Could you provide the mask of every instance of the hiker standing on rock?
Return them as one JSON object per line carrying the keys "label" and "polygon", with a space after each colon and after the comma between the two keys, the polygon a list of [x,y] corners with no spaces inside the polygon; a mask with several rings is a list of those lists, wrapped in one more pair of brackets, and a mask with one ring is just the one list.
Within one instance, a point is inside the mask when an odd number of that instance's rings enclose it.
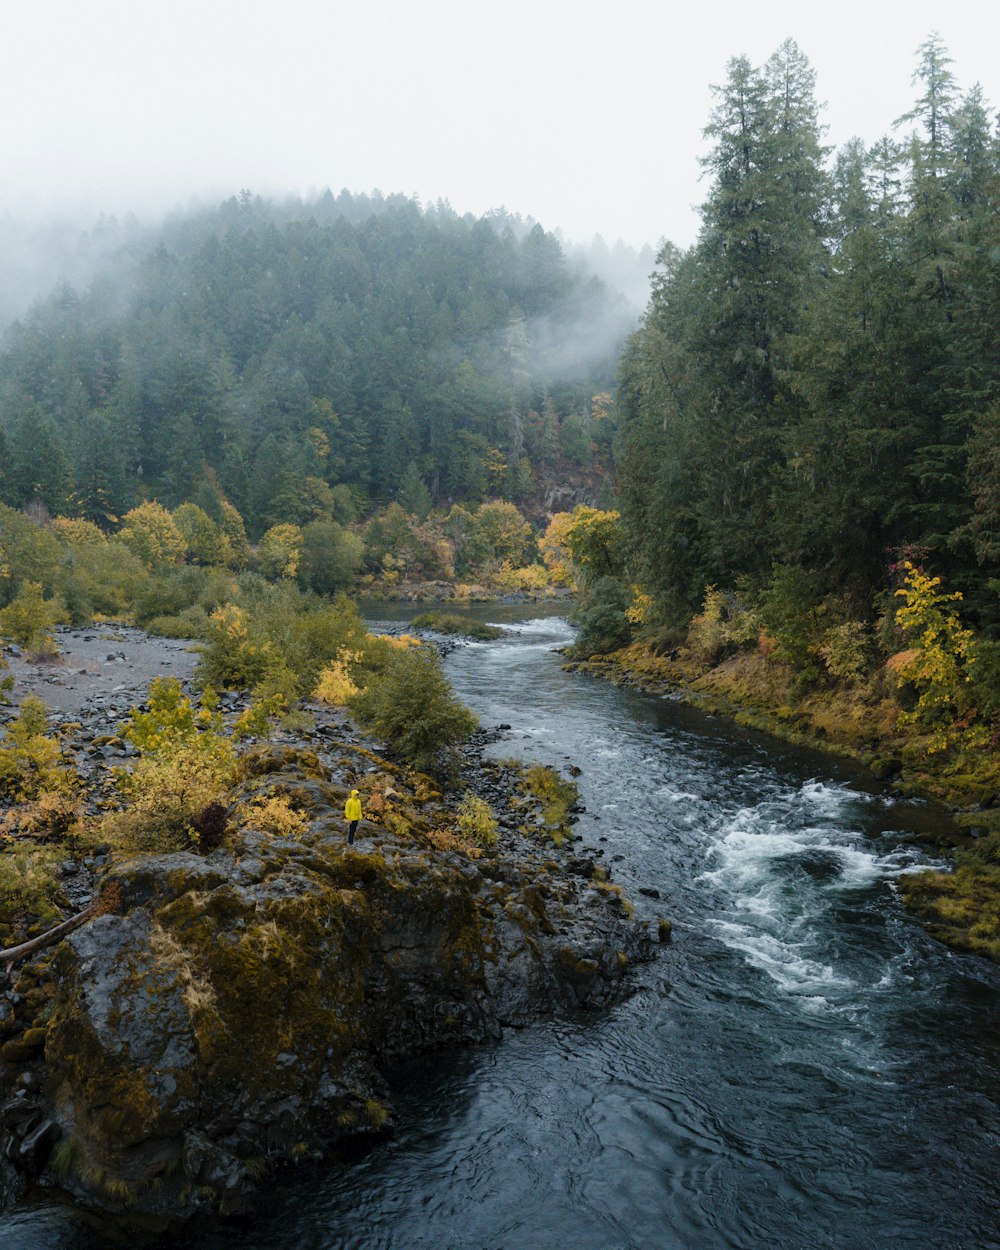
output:
{"label": "hiker standing on rock", "polygon": [[353,845],[358,824],[362,816],[362,808],[358,789],[353,789],[345,804],[344,816],[348,823],[348,845]]}

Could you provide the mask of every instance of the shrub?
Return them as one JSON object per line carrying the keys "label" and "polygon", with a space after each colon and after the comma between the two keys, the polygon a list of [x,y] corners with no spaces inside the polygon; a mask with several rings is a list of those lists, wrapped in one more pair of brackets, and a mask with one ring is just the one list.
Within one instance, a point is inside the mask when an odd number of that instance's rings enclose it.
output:
{"label": "shrub", "polygon": [[142,753],[132,770],[115,769],[116,784],[125,804],[124,810],[108,815],[102,823],[102,831],[118,848],[127,852],[165,852],[203,845],[205,832],[219,828],[214,813],[227,808],[236,768],[236,755],[232,740],[224,734],[221,719],[207,705],[197,709],[184,694],[179,679],[167,678],[151,682],[148,710],[134,709],[121,734]]}
{"label": "shrub", "polygon": [[14,682],[14,677],[10,674],[8,661],[0,650],[0,702],[8,702],[7,696],[13,688]]}
{"label": "shrub", "polygon": [[541,804],[543,819],[552,832],[553,839],[558,845],[568,833],[570,812],[580,796],[577,786],[561,777],[556,770],[548,766],[536,765],[526,770],[525,779],[528,791]]}
{"label": "shrub", "polygon": [[54,918],[57,914],[55,903],[61,894],[57,867],[66,854],[58,847],[30,845],[7,846],[0,850],[0,908],[7,914],[25,912],[45,918]]}
{"label": "shrub", "polygon": [[693,657],[701,664],[714,665],[726,656],[757,641],[761,629],[756,615],[747,609],[735,592],[721,591],[714,586],[706,586],[702,612],[693,617],[688,628],[687,643]]}
{"label": "shrub", "polygon": [[41,790],[35,798],[22,801],[6,811],[0,818],[0,833],[4,836],[73,842],[84,833],[82,801],[67,787],[60,790]]}
{"label": "shrub", "polygon": [[124,810],[109,814],[102,822],[102,832],[116,848],[129,853],[151,852],[160,853],[199,847],[201,840],[200,826],[208,810],[216,806],[226,807],[234,777],[234,762],[229,753],[206,751],[193,742],[181,742],[168,751],[145,756],[137,762],[132,772],[116,769],[116,782],[125,804]]}
{"label": "shrub", "polygon": [[98,615],[120,620],[130,614],[140,588],[145,584],[148,574],[139,558],[132,549],[115,538],[99,544],[91,544],[70,548],[65,551],[56,582],[56,589],[66,604],[71,620],[79,625]]}
{"label": "shrub", "polygon": [[144,629],[152,636],[176,639],[196,639],[205,637],[208,629],[208,616],[201,607],[190,607],[179,614],[156,616],[144,622]]}
{"label": "shrub", "polygon": [[221,725],[210,706],[212,698],[205,700],[203,706],[197,709],[184,694],[181,681],[176,678],[160,678],[152,680],[149,691],[148,710],[132,709],[129,719],[122,728],[122,735],[143,754],[172,749],[180,743],[197,743],[207,750],[215,748],[221,738]]}
{"label": "shrub", "polygon": [[474,714],[454,697],[435,654],[425,649],[396,649],[386,646],[381,671],[373,674],[364,690],[354,698],[351,706],[364,726],[384,740],[397,755],[416,768],[428,771],[472,733],[478,723]]}
{"label": "shrub", "polygon": [[44,599],[42,587],[39,583],[25,581],[13,601],[6,607],[0,610],[0,636],[8,638],[39,656],[51,656],[59,654],[54,629],[58,613],[55,603]]}
{"label": "shrub", "polygon": [[279,689],[289,695],[289,702],[316,689],[322,670],[337,658],[342,649],[357,650],[365,639],[365,628],[354,604],[342,594],[329,603],[320,603],[288,582],[270,584],[259,577],[247,576],[242,581],[239,603],[226,605],[212,614],[201,651],[197,677],[202,684],[263,690]]}
{"label": "shrub", "polygon": [[498,822],[491,806],[470,791],[466,791],[457,809],[456,824],[461,836],[473,840],[478,846],[489,847],[495,845],[498,835]]}
{"label": "shrub", "polygon": [[502,594],[508,595],[524,593],[532,593],[545,589],[549,584],[549,576],[544,564],[533,564],[518,568],[513,567],[510,561],[505,560],[497,567],[490,567],[485,570],[485,579],[490,588]]}
{"label": "shrub", "polygon": [[225,570],[182,565],[163,569],[145,577],[136,589],[133,602],[134,614],[136,622],[146,627],[148,621],[160,617],[178,616],[196,607],[204,618],[217,608],[231,602],[239,588],[231,573]]}
{"label": "shrub", "polygon": [[208,621],[204,642],[199,648],[199,660],[195,674],[202,685],[227,688],[251,688],[263,681],[271,664],[275,663],[274,647],[266,640],[257,640],[252,636],[247,614],[241,607],[231,604],[214,610]]}
{"label": "shrub", "polygon": [[308,830],[310,823],[308,816],[302,811],[294,807],[289,799],[283,795],[268,795],[255,797],[240,805],[237,815],[241,823],[259,831],[266,832],[281,838],[299,839]]}
{"label": "shrub", "polygon": [[56,537],[13,508],[0,504],[0,605],[9,603],[24,581],[39,582],[45,591],[52,591],[64,549]]}
{"label": "shrub", "polygon": [[873,647],[872,630],[864,622],[848,621],[827,630],[817,650],[831,676],[841,681],[852,683],[858,683],[864,680],[872,665]]}
{"label": "shrub", "polygon": [[75,780],[72,773],[60,763],[61,754],[58,743],[47,736],[47,719],[45,705],[36,696],[28,695],[22,703],[18,715],[8,724],[5,737],[0,742],[0,796],[15,801],[33,800],[44,792],[71,794],[75,789]]}
{"label": "shrub", "polygon": [[931,750],[942,750],[948,745],[947,725],[970,710],[972,676],[977,660],[976,644],[971,630],[963,628],[953,605],[963,601],[961,592],[939,593],[941,578],[932,578],[906,561],[904,565],[907,571],[903,587],[895,593],[905,601],[896,611],[897,623],[914,645],[912,654],[899,670],[899,680],[913,683],[920,694],[914,712],[903,712],[900,723],[917,723],[936,731]]}
{"label": "shrub", "polygon": [[361,652],[353,652],[342,650],[334,660],[322,670],[319,682],[314,693],[319,701],[333,705],[345,705],[353,698],[360,693],[360,689],[350,676],[349,665],[358,663],[361,658]]}

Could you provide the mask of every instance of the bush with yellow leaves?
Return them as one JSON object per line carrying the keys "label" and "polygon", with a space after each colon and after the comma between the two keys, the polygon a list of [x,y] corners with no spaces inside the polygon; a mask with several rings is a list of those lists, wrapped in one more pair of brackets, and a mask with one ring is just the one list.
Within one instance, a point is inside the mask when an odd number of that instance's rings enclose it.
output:
{"label": "bush with yellow leaves", "polygon": [[0,610],[0,637],[9,638],[37,656],[56,656],[59,651],[55,637],[54,627],[60,614],[56,604],[50,600],[45,600],[42,585],[36,582],[23,581],[17,595],[10,604]]}
{"label": "bush with yellow leaves", "polygon": [[256,796],[241,804],[238,809],[237,816],[241,824],[277,837],[299,840],[309,827],[310,821],[305,812],[295,807],[287,796],[278,794]]}
{"label": "bush with yellow leaves", "polygon": [[76,788],[74,775],[62,764],[59,744],[47,735],[47,716],[44,702],[30,694],[22,702],[18,716],[8,724],[5,737],[0,742],[0,797],[17,803],[36,799],[44,792],[72,795]]}
{"label": "bush with yellow leaves", "polygon": [[963,627],[955,607],[963,598],[961,592],[940,593],[941,580],[906,562],[904,586],[895,593],[904,601],[896,612],[896,623],[915,645],[898,671],[899,680],[912,682],[920,694],[914,711],[901,714],[898,723],[918,725],[931,731],[933,737],[928,752],[944,750],[954,741],[970,747],[984,745],[989,735],[982,725],[955,727],[957,719],[976,715],[972,703],[972,673],[977,661],[977,647],[973,632]]}
{"label": "bush with yellow leaves", "polygon": [[362,652],[343,648],[338,652],[337,657],[321,671],[320,679],[315,691],[315,698],[322,702],[337,706],[346,704],[360,692],[360,688],[351,675],[351,668],[359,665],[362,659]]}
{"label": "bush with yellow leaves", "polygon": [[38,845],[30,843],[5,845],[0,855],[0,914],[8,915],[28,913],[42,919],[52,919],[59,914],[55,904],[61,893],[58,876],[58,865],[65,857],[65,851],[57,846]]}
{"label": "bush with yellow leaves", "polygon": [[267,640],[261,640],[252,634],[250,622],[244,609],[234,604],[228,604],[214,610],[209,617],[204,643],[198,648],[200,655],[198,667],[199,678],[207,684],[217,687],[253,688],[264,680],[270,667],[276,662],[273,645]]}
{"label": "bush with yellow leaves", "polygon": [[235,777],[236,755],[233,736],[227,736],[209,695],[206,706],[196,708],[185,695],[177,678],[157,679],[151,684],[148,711],[134,710],[121,733],[141,754],[132,770],[115,769],[116,784],[124,802],[123,810],[106,816],[101,827],[107,839],[125,852],[169,851],[201,846],[210,827],[215,831],[220,823],[219,812],[227,810]]}
{"label": "bush with yellow leaves", "polygon": [[474,841],[479,847],[492,847],[496,843],[498,835],[498,822],[491,806],[470,791],[466,791],[457,809],[456,825],[460,834],[465,838]]}
{"label": "bush with yellow leaves", "polygon": [[132,771],[116,770],[116,782],[125,805],[122,811],[108,814],[102,822],[102,834],[118,849],[127,853],[155,852],[159,853],[198,848],[203,842],[204,830],[215,811],[227,809],[234,777],[232,761],[225,750],[207,751],[191,743],[175,745],[169,753],[153,754],[141,758]]}

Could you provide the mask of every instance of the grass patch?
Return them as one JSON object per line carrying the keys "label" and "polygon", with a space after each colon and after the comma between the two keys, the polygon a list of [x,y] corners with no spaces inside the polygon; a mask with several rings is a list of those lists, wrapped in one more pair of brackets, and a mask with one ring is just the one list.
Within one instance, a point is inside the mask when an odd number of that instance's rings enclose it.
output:
{"label": "grass patch", "polygon": [[933,935],[953,947],[1000,961],[1000,833],[994,832],[979,840],[974,847],[957,852],[955,871],[950,873],[931,871],[903,876],[896,883],[908,910],[926,923]]}
{"label": "grass patch", "polygon": [[526,791],[540,804],[544,822],[554,841],[558,846],[564,841],[570,830],[570,815],[578,801],[579,791],[575,783],[562,778],[556,770],[548,766],[534,765],[525,770],[524,776]]}

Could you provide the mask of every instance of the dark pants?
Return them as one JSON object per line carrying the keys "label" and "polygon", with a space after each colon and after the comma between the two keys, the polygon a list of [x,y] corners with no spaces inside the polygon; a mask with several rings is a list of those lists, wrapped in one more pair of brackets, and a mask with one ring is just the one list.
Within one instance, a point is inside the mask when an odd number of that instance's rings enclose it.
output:
{"label": "dark pants", "polygon": [[348,833],[348,838],[347,840],[349,845],[353,845],[355,840],[355,836],[358,825],[358,820],[353,820],[349,822]]}

